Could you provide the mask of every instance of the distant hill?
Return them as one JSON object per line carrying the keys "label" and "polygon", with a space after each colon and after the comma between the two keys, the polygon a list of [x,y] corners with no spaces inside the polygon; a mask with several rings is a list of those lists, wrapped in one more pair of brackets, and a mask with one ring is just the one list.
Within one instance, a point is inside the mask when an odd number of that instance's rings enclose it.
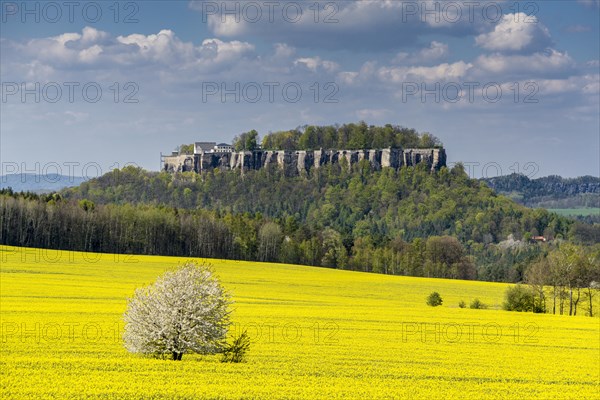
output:
{"label": "distant hill", "polygon": [[44,193],[58,191],[65,188],[78,186],[87,180],[85,177],[76,177],[54,174],[41,175],[35,174],[8,174],[0,176],[0,189],[4,189],[10,187],[17,192],[23,191],[26,192]]}
{"label": "distant hill", "polygon": [[600,177],[586,176],[575,178],[563,178],[559,176],[551,176],[534,179],[530,179],[526,176],[521,174],[513,174],[504,176],[481,179],[497,192],[508,196],[520,203],[529,207],[560,208],[600,207]]}

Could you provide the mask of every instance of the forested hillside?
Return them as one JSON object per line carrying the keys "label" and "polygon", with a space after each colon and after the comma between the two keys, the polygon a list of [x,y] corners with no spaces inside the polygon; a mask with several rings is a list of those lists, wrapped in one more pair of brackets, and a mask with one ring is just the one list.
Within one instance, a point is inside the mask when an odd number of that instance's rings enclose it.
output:
{"label": "forested hillside", "polygon": [[542,234],[549,238],[568,238],[583,244],[594,244],[597,227],[579,224],[541,209],[531,210],[495,193],[482,182],[468,178],[461,165],[432,173],[421,167],[372,171],[366,163],[359,163],[349,170],[342,165],[329,165],[303,177],[286,177],[277,169],[241,172],[217,170],[201,174],[174,174],[149,172],[131,167],[117,170],[54,195],[22,195],[6,192],[1,196],[2,224],[0,243],[13,245],[108,252],[198,256],[284,262],[394,274],[505,281],[519,281],[530,261],[549,250],[547,245],[529,243],[529,236]]}
{"label": "forested hillside", "polygon": [[590,207],[600,207],[600,178],[589,176],[574,178],[564,178],[557,176],[551,176],[534,179],[530,179],[521,173],[483,179],[488,185],[498,192],[509,195],[517,201],[530,207],[559,208]]}
{"label": "forested hillside", "polygon": [[565,236],[568,232],[570,222],[544,210],[530,210],[496,194],[484,184],[476,180],[469,179],[461,165],[432,174],[424,167],[372,171],[366,160],[349,171],[342,165],[329,165],[314,171],[308,177],[286,177],[276,168],[245,173],[217,170],[201,174],[187,173],[180,174],[154,173],[131,167],[121,170],[117,170],[64,191],[65,198],[86,199],[98,204],[148,203],[190,209],[199,208],[234,214],[246,213],[262,215],[320,229],[331,227],[348,239],[364,236],[410,240],[436,235],[454,235],[463,242],[491,243],[503,240],[510,234],[519,239],[528,233],[553,238],[558,235]]}

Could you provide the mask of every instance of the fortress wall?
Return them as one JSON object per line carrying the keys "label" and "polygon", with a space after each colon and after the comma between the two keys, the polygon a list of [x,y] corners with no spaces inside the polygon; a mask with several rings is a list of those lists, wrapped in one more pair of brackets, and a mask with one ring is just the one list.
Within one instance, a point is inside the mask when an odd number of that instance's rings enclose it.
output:
{"label": "fortress wall", "polygon": [[275,151],[252,151],[225,153],[208,153],[192,155],[178,155],[163,157],[163,170],[173,172],[195,171],[200,172],[217,168],[243,171],[260,169],[275,165],[283,170],[287,176],[291,176],[310,172],[314,168],[318,168],[323,165],[339,163],[343,159],[351,166],[363,160],[368,160],[375,171],[384,168],[392,168],[397,169],[403,166],[414,166],[424,162],[432,171],[437,170],[446,165],[446,154],[444,149],[408,149],[388,148],[386,149],[355,150]]}
{"label": "fortress wall", "polygon": [[174,155],[172,156],[163,156],[162,160],[163,164],[163,170],[173,173],[178,172],[182,172],[197,171],[197,166],[193,155]]}

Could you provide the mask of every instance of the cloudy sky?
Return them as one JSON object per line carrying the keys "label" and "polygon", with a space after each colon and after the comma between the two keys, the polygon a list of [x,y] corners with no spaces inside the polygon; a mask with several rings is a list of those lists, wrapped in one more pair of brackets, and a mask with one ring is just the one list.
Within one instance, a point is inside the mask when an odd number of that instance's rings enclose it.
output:
{"label": "cloudy sky", "polygon": [[518,2],[391,1],[278,1],[169,1],[107,2],[1,2],[1,151],[2,173],[21,171],[71,173],[92,176],[111,167],[132,163],[157,171],[160,152],[167,153],[179,144],[197,141],[230,141],[234,135],[256,128],[261,134],[306,125],[365,121],[369,124],[397,124],[436,134],[446,145],[450,162],[466,162],[474,177],[520,172],[536,177],[554,174],[569,176],[600,175],[599,0]]}

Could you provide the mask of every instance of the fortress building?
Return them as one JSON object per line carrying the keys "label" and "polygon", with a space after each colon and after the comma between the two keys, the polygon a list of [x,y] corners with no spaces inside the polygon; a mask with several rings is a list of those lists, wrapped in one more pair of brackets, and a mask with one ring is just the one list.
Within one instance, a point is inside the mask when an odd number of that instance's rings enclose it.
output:
{"label": "fortress building", "polygon": [[311,169],[327,164],[335,164],[345,159],[348,165],[352,165],[364,160],[368,160],[373,169],[390,168],[398,169],[403,166],[414,166],[424,162],[430,170],[435,171],[446,165],[446,154],[444,148],[410,149],[393,148],[381,149],[357,150],[260,150],[236,152],[232,150],[232,146],[224,143],[218,144],[214,142],[197,142],[194,146],[194,154],[182,154],[175,152],[169,156],[161,156],[162,170],[170,172],[194,172],[199,173],[217,168],[242,171],[256,170],[273,166],[283,169],[287,175],[291,176],[310,172]]}

